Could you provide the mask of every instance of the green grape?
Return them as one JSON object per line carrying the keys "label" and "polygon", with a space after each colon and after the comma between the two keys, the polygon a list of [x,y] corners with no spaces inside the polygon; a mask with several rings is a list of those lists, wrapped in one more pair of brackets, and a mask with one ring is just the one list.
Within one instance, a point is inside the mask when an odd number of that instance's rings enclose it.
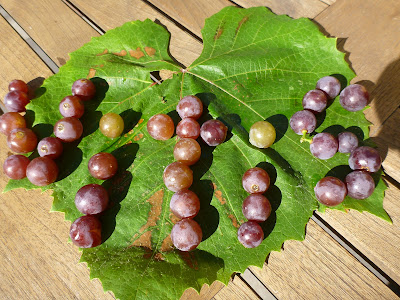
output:
{"label": "green grape", "polygon": [[250,129],[249,136],[249,140],[251,144],[258,148],[267,148],[271,146],[274,142],[276,137],[276,132],[274,126],[270,123],[266,121],[260,121],[253,124]]}
{"label": "green grape", "polygon": [[124,122],[121,116],[117,114],[111,112],[102,116],[100,120],[99,127],[100,130],[104,136],[111,138],[115,138],[121,135],[124,129]]}

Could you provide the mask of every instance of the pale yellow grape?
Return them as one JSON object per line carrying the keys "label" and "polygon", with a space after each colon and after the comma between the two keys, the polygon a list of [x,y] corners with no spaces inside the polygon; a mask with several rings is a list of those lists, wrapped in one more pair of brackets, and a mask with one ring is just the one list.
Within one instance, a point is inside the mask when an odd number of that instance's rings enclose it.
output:
{"label": "pale yellow grape", "polygon": [[250,143],[256,147],[261,148],[267,148],[271,146],[274,142],[276,138],[276,132],[274,126],[270,123],[266,121],[258,121],[251,126],[249,134],[249,139]]}

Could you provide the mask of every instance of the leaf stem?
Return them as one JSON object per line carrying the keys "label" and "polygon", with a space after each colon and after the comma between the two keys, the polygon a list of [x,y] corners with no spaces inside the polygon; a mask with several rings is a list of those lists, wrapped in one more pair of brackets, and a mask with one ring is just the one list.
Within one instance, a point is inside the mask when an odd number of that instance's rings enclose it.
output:
{"label": "leaf stem", "polygon": [[307,135],[307,130],[302,130],[303,135],[300,140],[301,143],[306,142],[310,142],[308,143],[312,144],[313,140],[312,138],[308,138],[306,137]]}

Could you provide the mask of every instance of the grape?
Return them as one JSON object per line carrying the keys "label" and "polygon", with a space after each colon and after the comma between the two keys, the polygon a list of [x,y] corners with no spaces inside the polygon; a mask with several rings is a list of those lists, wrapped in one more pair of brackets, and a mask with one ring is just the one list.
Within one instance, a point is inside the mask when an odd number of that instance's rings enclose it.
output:
{"label": "grape", "polygon": [[269,200],[264,196],[260,194],[251,194],[243,201],[242,210],[243,214],[249,221],[262,222],[266,220],[270,216],[271,210],[271,206]]}
{"label": "grape", "polygon": [[100,130],[104,136],[111,138],[115,138],[121,135],[124,129],[124,122],[121,116],[115,113],[110,112],[102,116],[100,120],[99,127]]}
{"label": "grape", "polygon": [[195,217],[198,213],[200,209],[200,202],[198,196],[193,192],[189,190],[184,190],[174,194],[171,198],[170,204],[170,208],[174,215],[181,219],[187,218],[191,218]]}
{"label": "grape", "polygon": [[84,186],[79,189],[75,196],[75,204],[78,210],[82,213],[88,215],[97,214],[103,212],[107,207],[109,200],[108,192],[105,188],[100,185],[96,184],[89,184]]}
{"label": "grape", "polygon": [[28,94],[28,86],[25,82],[21,80],[15,79],[10,82],[8,87],[9,91],[20,91],[25,93]]}
{"label": "grape", "polygon": [[73,243],[77,246],[81,248],[90,248],[95,247],[101,244],[101,223],[97,217],[91,215],[87,215],[79,218],[75,220],[72,224],[70,228],[70,237]]}
{"label": "grape", "polygon": [[56,122],[54,126],[54,135],[64,142],[70,142],[74,141],[78,139],[82,136],[83,130],[83,126],[79,119],[72,117],[66,117]]}
{"label": "grape", "polygon": [[209,120],[202,124],[202,125],[200,129],[200,135],[204,142],[210,146],[215,146],[219,145],[224,142],[227,134],[227,128],[221,121],[217,120]]}
{"label": "grape", "polygon": [[315,115],[311,112],[307,110],[303,110],[297,112],[293,114],[290,120],[290,126],[295,133],[299,135],[303,135],[303,131],[304,129],[307,133],[311,133],[315,130],[317,122]]}
{"label": "grape", "polygon": [[62,100],[59,105],[59,110],[62,116],[65,117],[73,117],[78,118],[78,119],[82,117],[84,113],[84,105],[80,98],[77,96],[67,96],[62,99]]}
{"label": "grape", "polygon": [[373,178],[367,172],[363,171],[353,171],[346,176],[345,181],[348,193],[349,196],[355,199],[365,199],[369,197],[373,192],[375,188],[375,184]]}
{"label": "grape", "polygon": [[247,192],[251,194],[260,193],[260,194],[265,192],[268,188],[270,184],[270,178],[267,172],[259,167],[255,167],[250,169],[245,172],[242,178],[242,183],[243,187]]}
{"label": "grape", "polygon": [[55,159],[62,155],[63,150],[63,146],[61,142],[58,138],[54,137],[46,137],[39,142],[37,148],[38,152],[41,157],[47,157],[51,159]]}
{"label": "grape", "polygon": [[193,173],[191,169],[186,165],[180,162],[173,162],[165,168],[163,175],[163,179],[165,184],[168,189],[174,192],[178,192],[187,189],[192,185],[193,181]]}
{"label": "grape", "polygon": [[335,206],[341,203],[344,199],[347,193],[346,186],[339,178],[328,176],[321,179],[317,184],[314,189],[315,195],[318,201],[323,204],[329,206]]}
{"label": "grape", "polygon": [[363,146],[355,149],[351,154],[349,158],[349,165],[351,169],[356,170],[365,170],[369,172],[375,172],[379,170],[381,166],[382,160],[377,150],[373,148],[367,146]]}
{"label": "grape", "polygon": [[332,76],[325,76],[318,80],[317,85],[316,83],[316,88],[323,91],[327,94],[330,99],[334,99],[339,93],[341,88],[341,85],[338,79]]}
{"label": "grape", "polygon": [[187,118],[192,118],[196,120],[202,115],[203,110],[203,106],[201,101],[198,97],[190,95],[182,98],[178,103],[176,110],[179,115],[182,119]]}
{"label": "grape", "polygon": [[181,138],[189,138],[196,139],[199,137],[200,133],[200,126],[198,122],[195,119],[191,118],[185,118],[179,122],[176,128],[176,134]]}
{"label": "grape", "polygon": [[45,186],[50,184],[56,181],[58,174],[58,168],[55,162],[51,159],[47,157],[37,157],[31,161],[27,167],[26,174],[29,181],[33,184],[37,186]]}
{"label": "grape", "polygon": [[276,137],[276,132],[274,126],[270,123],[266,121],[258,121],[251,126],[249,133],[249,140],[251,144],[258,148],[267,148],[271,146],[274,142]]}
{"label": "grape", "polygon": [[172,118],[165,114],[158,114],[153,116],[149,119],[149,120],[147,124],[147,129],[150,136],[157,140],[167,140],[173,136],[174,132],[174,124]]}
{"label": "grape", "polygon": [[341,153],[350,153],[358,147],[358,139],[356,135],[350,132],[343,132],[338,135],[338,151]]}
{"label": "grape", "polygon": [[26,123],[25,118],[18,113],[16,112],[8,112],[0,116],[0,132],[6,135],[10,135],[9,134],[13,129],[22,128],[26,128]]}
{"label": "grape", "polygon": [[333,157],[338,150],[338,142],[336,138],[332,135],[328,133],[319,133],[313,137],[312,143],[310,145],[310,152],[317,158],[325,160],[330,158]]}
{"label": "grape", "polygon": [[254,248],[260,245],[264,238],[264,233],[260,225],[257,223],[253,221],[250,221],[243,223],[238,230],[238,239],[239,241],[244,247],[249,248]]}
{"label": "grape", "polygon": [[7,143],[9,148],[13,151],[19,153],[27,153],[32,151],[35,150],[38,141],[37,140],[36,134],[30,129],[26,128],[16,128],[18,129],[13,129],[10,133],[7,138]]}
{"label": "grape", "polygon": [[327,104],[327,97],[325,93],[323,91],[319,90],[311,90],[307,92],[303,98],[302,103],[304,109],[307,109],[313,112],[317,113],[321,112],[326,108]]}
{"label": "grape", "polygon": [[26,177],[26,171],[27,167],[30,162],[29,158],[26,157],[22,155],[11,155],[4,161],[3,168],[4,174],[10,178],[16,180],[21,179]]}
{"label": "grape", "polygon": [[118,169],[118,163],[116,159],[111,153],[101,152],[96,154],[91,157],[88,163],[88,168],[91,175],[95,178],[103,180],[109,179],[115,175]]}
{"label": "grape", "polygon": [[369,94],[367,90],[362,85],[356,84],[352,84],[343,89],[341,93],[340,94],[340,103],[344,109],[354,112],[354,111],[358,111],[362,109],[367,105],[369,98]]}
{"label": "grape", "polygon": [[171,231],[171,238],[172,242],[176,248],[182,251],[190,251],[195,249],[200,243],[202,239],[202,232],[201,228],[197,222],[191,219],[186,218],[176,223],[173,227]]}
{"label": "grape", "polygon": [[96,92],[96,89],[94,84],[88,79],[79,79],[73,83],[71,90],[72,91],[72,95],[77,96],[82,100],[87,101],[93,98]]}
{"label": "grape", "polygon": [[19,91],[12,91],[8,93],[7,93],[4,99],[4,104],[6,108],[9,112],[25,112],[26,110],[25,106],[30,102],[28,96],[25,92]]}
{"label": "grape", "polygon": [[200,158],[201,154],[201,150],[200,146],[196,140],[187,138],[183,138],[185,139],[180,139],[176,144],[173,152],[175,160],[187,165],[192,165],[196,163]]}

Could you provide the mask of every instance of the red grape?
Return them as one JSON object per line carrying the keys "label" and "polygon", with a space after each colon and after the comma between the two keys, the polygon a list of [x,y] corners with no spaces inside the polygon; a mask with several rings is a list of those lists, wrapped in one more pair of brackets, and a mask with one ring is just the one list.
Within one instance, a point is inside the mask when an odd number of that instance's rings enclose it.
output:
{"label": "red grape", "polygon": [[182,98],[178,103],[176,109],[179,115],[182,119],[187,118],[192,118],[196,120],[202,115],[203,110],[203,106],[201,101],[198,97],[191,95]]}
{"label": "red grape", "polygon": [[365,199],[369,197],[373,192],[375,188],[375,184],[373,178],[367,172],[363,171],[353,171],[346,176],[345,181],[348,193],[349,196],[355,199]]}
{"label": "red grape", "polygon": [[303,98],[302,103],[304,109],[307,109],[313,112],[317,113],[321,112],[326,108],[327,104],[327,97],[325,93],[321,90],[309,90],[311,91],[307,92]]}
{"label": "red grape", "polygon": [[18,129],[13,129],[10,133],[7,138],[7,143],[9,148],[13,151],[19,153],[27,153],[32,151],[35,150],[38,141],[37,140],[36,134],[30,129],[26,128],[16,128]]}
{"label": "red grape", "polygon": [[310,152],[317,158],[325,160],[331,158],[337,153],[338,147],[338,142],[336,138],[332,135],[328,133],[322,133],[318,134],[314,136],[311,144],[310,145]]}
{"label": "red grape", "polygon": [[31,161],[27,167],[26,174],[29,181],[33,184],[39,186],[45,186],[50,184],[56,181],[58,174],[58,168],[56,164],[52,159],[45,157],[37,157]]}
{"label": "red grape", "polygon": [[186,218],[176,223],[173,227],[171,231],[171,236],[172,242],[176,248],[182,251],[190,251],[195,249],[200,243],[202,239],[202,232],[201,228],[197,222],[191,219]]}
{"label": "red grape", "polygon": [[315,115],[311,112],[307,110],[303,110],[297,112],[293,114],[289,122],[292,129],[295,133],[299,135],[303,135],[303,131],[306,131],[307,133],[311,133],[315,130],[317,123]]}
{"label": "red grape", "polygon": [[251,194],[243,201],[242,210],[243,214],[249,221],[262,222],[266,220],[270,215],[271,211],[271,207],[270,203],[266,197],[260,194]]}
{"label": "red grape", "polygon": [[341,87],[341,85],[338,79],[332,76],[325,76],[318,80],[317,85],[316,83],[316,88],[323,91],[328,95],[330,99],[334,99],[339,94]]}
{"label": "red grape", "polygon": [[93,155],[90,159],[88,163],[88,168],[91,175],[95,178],[103,180],[109,179],[115,175],[118,169],[118,163],[116,159],[111,153],[101,152],[100,153]]}
{"label": "red grape", "polygon": [[16,180],[21,179],[26,177],[26,171],[27,167],[30,162],[29,158],[26,157],[22,155],[11,155],[4,161],[3,168],[4,174],[10,178]]}
{"label": "red grape", "polygon": [[340,103],[346,110],[354,112],[354,111],[358,111],[362,109],[367,105],[369,98],[369,94],[365,87],[361,85],[357,84],[352,84],[343,89],[341,93],[340,94]]}
{"label": "red grape", "polygon": [[358,139],[356,135],[350,132],[343,132],[338,134],[338,151],[341,153],[350,153],[358,147]]}
{"label": "red grape", "polygon": [[16,112],[8,112],[0,116],[0,132],[6,135],[10,135],[9,134],[13,129],[22,128],[26,128],[26,123],[25,118],[18,113]]}
{"label": "red grape", "polygon": [[165,168],[163,175],[163,179],[165,184],[168,189],[174,192],[178,192],[187,189],[192,185],[193,181],[193,173],[191,169],[186,165],[180,162],[173,162]]}
{"label": "red grape", "polygon": [[195,217],[198,213],[200,209],[200,201],[197,195],[193,192],[189,190],[184,190],[174,194],[171,198],[170,204],[170,208],[174,215],[181,219],[187,218],[191,218]]}
{"label": "red grape", "polygon": [[11,112],[25,112],[26,110],[25,106],[30,102],[28,96],[25,92],[19,91],[12,91],[7,94],[6,95],[4,99],[4,104],[8,111]]}
{"label": "red grape", "polygon": [[115,113],[110,112],[102,116],[99,123],[99,128],[103,135],[110,138],[115,138],[121,135],[124,129],[124,122],[121,116]]}
{"label": "red grape", "polygon": [[71,90],[72,91],[72,95],[77,96],[83,100],[83,101],[87,101],[93,98],[96,92],[96,89],[94,84],[88,79],[79,79],[73,83]]}
{"label": "red grape", "polygon": [[356,170],[365,170],[369,172],[375,172],[379,170],[381,166],[382,160],[379,153],[376,149],[367,146],[363,146],[355,149],[351,154],[349,158],[349,165],[351,169]]}
{"label": "red grape", "polygon": [[331,176],[328,176],[321,179],[317,184],[314,189],[317,200],[321,203],[328,206],[335,206],[341,203],[344,199],[347,193],[346,185],[339,179]]}
{"label": "red grape", "polygon": [[202,124],[200,131],[200,135],[204,142],[210,146],[216,146],[221,144],[225,141],[227,133],[227,128],[221,121],[217,120],[209,120]]}
{"label": "red grape", "polygon": [[8,87],[9,91],[20,91],[25,93],[28,94],[28,86],[25,82],[21,80],[15,79],[10,82]]}
{"label": "red grape", "polygon": [[196,163],[200,158],[201,154],[201,150],[200,146],[196,140],[188,138],[183,138],[185,139],[180,139],[176,144],[173,152],[175,160],[187,165],[192,165]]}
{"label": "red grape", "polygon": [[39,142],[37,148],[38,152],[41,157],[47,157],[51,159],[55,159],[61,156],[61,155],[63,151],[63,147],[62,143],[59,138],[53,137],[46,137]]}
{"label": "red grape", "polygon": [[260,225],[257,223],[253,221],[249,221],[244,223],[240,226],[240,227],[238,231],[238,239],[239,241],[244,247],[249,248],[254,248],[260,245],[264,238],[264,233]]}
{"label": "red grape", "polygon": [[59,105],[59,110],[62,116],[65,117],[70,117],[81,118],[84,113],[84,105],[80,98],[77,96],[66,96],[66,97],[62,99]]}
{"label": "red grape", "polygon": [[242,178],[242,183],[243,187],[247,192],[252,194],[255,193],[264,193],[268,188],[270,184],[270,178],[267,172],[259,167],[255,167],[250,169],[245,172]]}
{"label": "red grape", "polygon": [[84,186],[79,189],[75,196],[75,204],[78,210],[82,213],[88,215],[97,214],[103,212],[107,207],[109,200],[108,192],[105,188],[100,185],[96,184],[89,184]]}
{"label": "red grape", "polygon": [[190,138],[195,139],[199,137],[200,133],[200,126],[198,122],[195,119],[191,118],[185,118],[179,122],[176,128],[176,134],[181,138]]}
{"label": "red grape", "polygon": [[81,248],[90,248],[95,247],[101,244],[102,240],[101,239],[101,223],[97,217],[91,215],[87,215],[79,218],[73,222],[70,228],[70,236],[73,243],[77,246]]}
{"label": "red grape", "polygon": [[83,126],[79,119],[72,117],[66,117],[56,122],[54,126],[54,135],[64,142],[70,142],[74,141],[78,139],[82,136],[83,130]]}
{"label": "red grape", "polygon": [[166,140],[172,137],[174,133],[175,127],[174,129],[174,124],[172,118],[165,114],[159,114],[152,116],[148,121],[147,125],[147,129],[150,136],[157,140]]}

